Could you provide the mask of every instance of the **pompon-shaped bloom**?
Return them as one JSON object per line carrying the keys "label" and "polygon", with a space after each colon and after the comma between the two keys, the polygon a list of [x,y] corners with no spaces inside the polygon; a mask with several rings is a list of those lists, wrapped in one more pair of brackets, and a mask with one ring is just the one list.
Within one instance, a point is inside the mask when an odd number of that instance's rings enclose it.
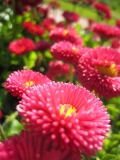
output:
{"label": "pompon-shaped bloom", "polygon": [[59,8],[60,7],[60,3],[55,0],[51,0],[49,3],[49,6],[53,8]]}
{"label": "pompon-shaped bloom", "polygon": [[120,39],[118,38],[114,39],[111,41],[111,47],[115,49],[120,53]]}
{"label": "pompon-shaped bloom", "polygon": [[93,24],[91,27],[91,30],[96,33],[102,38],[107,38],[107,39],[111,38],[115,38],[119,37],[120,39],[120,29],[117,27],[108,25],[101,23],[95,23],[97,24]]}
{"label": "pompon-shaped bloom", "polygon": [[33,41],[31,39],[27,38],[20,38],[20,39],[12,41],[12,43],[11,41],[8,47],[8,50],[13,53],[17,55],[21,55],[26,53],[34,49],[35,45]]}
{"label": "pompon-shaped bloom", "polygon": [[120,28],[120,19],[117,19],[116,22],[116,26]]}
{"label": "pompon-shaped bloom", "polygon": [[43,52],[50,48],[51,46],[50,42],[44,41],[39,41],[35,43],[35,50],[37,50]]}
{"label": "pompon-shaped bloom", "polygon": [[48,31],[50,31],[55,28],[56,24],[55,20],[52,18],[46,18],[42,21],[41,26]]}
{"label": "pompon-shaped bloom", "polygon": [[16,97],[21,98],[22,95],[29,87],[38,85],[39,84],[41,85],[45,83],[50,81],[49,78],[48,78],[39,72],[37,72],[30,70],[17,70],[19,71],[15,71],[9,75],[4,84],[6,85],[4,86],[7,91],[11,93],[11,95],[15,96]]}
{"label": "pompon-shaped bloom", "polygon": [[57,146],[59,145],[57,143],[55,147],[53,144],[52,145],[50,138],[44,137],[41,135],[36,137],[30,132],[23,130],[22,130],[20,134],[21,135],[17,135],[11,136],[8,140],[7,138],[4,142],[0,142],[0,160],[38,160],[75,160],[80,160],[81,158],[80,153],[78,152],[71,152],[71,150],[63,149]]}
{"label": "pompon-shaped bloom", "polygon": [[68,29],[61,27],[58,27],[54,28],[52,31],[51,29],[50,35],[50,39],[56,42],[65,40],[70,41],[70,42],[78,45],[82,45],[83,44],[83,40],[82,39],[75,30],[74,28],[70,27],[66,28]]}
{"label": "pompon-shaped bloom", "polygon": [[103,145],[103,141],[108,132],[110,127],[109,123],[110,121],[109,116],[106,109],[102,104],[102,102],[91,93],[84,88],[70,83],[59,83],[51,82],[45,84],[41,86],[32,87],[23,95],[19,105],[17,106],[17,110],[19,114],[23,117],[23,121],[26,125],[26,127],[30,129],[36,135],[40,135],[42,134],[50,137],[53,141],[58,143],[64,148],[69,148],[74,151],[80,149],[85,155],[89,157],[89,156],[94,155],[95,151],[101,150]]}
{"label": "pompon-shaped bloom", "polygon": [[50,48],[51,53],[55,59],[64,61],[64,62],[68,63],[72,63],[73,65],[77,65],[76,64],[81,56],[83,54],[89,49],[87,48],[81,47],[81,45],[77,45],[70,43],[72,42],[66,41],[62,41],[58,42],[51,46],[51,50]]}
{"label": "pompon-shaped bloom", "polygon": [[104,16],[102,17],[108,20],[112,19],[111,18],[111,9],[106,5],[100,2],[95,2],[94,4],[93,2],[93,7]]}
{"label": "pompon-shaped bloom", "polygon": [[100,97],[104,97],[108,99],[115,97],[120,96],[120,55],[118,51],[117,53],[117,50],[111,48],[103,47],[98,47],[83,55],[80,60],[77,67],[76,72],[77,72],[79,81],[81,82],[84,87],[91,91],[94,90]]}
{"label": "pompon-shaped bloom", "polygon": [[[64,63],[61,61],[50,61],[49,66],[49,68],[46,74],[47,77],[52,80],[56,79],[57,77],[64,76],[64,75],[68,78],[70,71],[70,65],[68,63]],[[73,75],[75,73],[75,69],[73,67],[72,73],[73,71]]]}
{"label": "pompon-shaped bloom", "polygon": [[71,22],[76,22],[80,19],[80,15],[74,12],[68,11],[64,11],[62,15],[63,15],[63,16],[66,20],[68,22],[73,23]]}
{"label": "pompon-shaped bloom", "polygon": [[41,17],[44,18],[48,17],[49,9],[51,8],[47,7],[37,6],[36,8],[38,12],[39,12]]}
{"label": "pompon-shaped bloom", "polygon": [[22,24],[25,29],[29,32],[35,35],[36,35],[40,36],[44,34],[44,29],[40,26],[37,24],[32,23],[34,22],[28,21],[24,21],[26,22],[22,22],[24,23]]}

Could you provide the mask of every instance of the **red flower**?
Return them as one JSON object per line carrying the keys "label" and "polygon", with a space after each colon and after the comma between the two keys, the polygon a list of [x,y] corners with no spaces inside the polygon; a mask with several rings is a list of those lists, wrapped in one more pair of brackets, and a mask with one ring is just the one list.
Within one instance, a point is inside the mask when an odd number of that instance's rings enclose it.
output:
{"label": "red flower", "polygon": [[50,48],[51,44],[49,42],[45,41],[38,41],[40,42],[36,42],[35,45],[35,50],[37,50],[43,52]]}
{"label": "red flower", "polygon": [[30,5],[32,7],[37,5],[41,3],[43,0],[20,0],[26,5]]}
{"label": "red flower", "polygon": [[45,136],[45,135],[50,137],[54,143],[60,144],[63,149],[65,148],[78,151],[78,149],[88,156],[94,155],[96,150],[101,150],[103,143],[104,138],[109,130],[110,126],[109,125],[110,119],[105,107],[103,106],[101,101],[88,91],[86,89],[79,86],[76,86],[70,83],[59,83],[52,82],[41,85],[43,86],[32,87],[23,94],[22,99],[17,107],[17,109],[20,115],[23,116],[23,121],[26,123],[26,127],[30,129],[35,134],[41,136],[41,134]]}
{"label": "red flower", "polygon": [[111,47],[115,49],[119,52],[120,52],[120,39],[118,38],[111,41]]}
{"label": "red flower", "polygon": [[120,28],[120,19],[119,19],[117,20],[116,21],[116,26]]}
{"label": "red flower", "polygon": [[104,15],[102,16],[106,19],[110,20],[111,18],[111,12],[110,8],[106,5],[100,2],[97,2],[93,3],[94,8],[99,12]]}
{"label": "red flower", "polygon": [[87,51],[88,47],[87,49],[82,47],[78,45],[72,44],[71,42],[67,41],[61,41],[56,43],[52,46],[51,47],[51,53],[54,57],[55,59],[60,60],[61,60],[67,63],[71,63],[75,65],[76,65],[78,61],[82,54],[83,54]]}
{"label": "red flower", "polygon": [[64,11],[63,13],[63,17],[67,20],[66,21],[73,23],[71,22],[77,22],[78,21],[80,17],[79,14],[75,13],[76,12]]}
{"label": "red flower", "polygon": [[49,6],[53,8],[59,8],[60,7],[60,3],[58,2],[55,1],[57,0],[52,0],[49,2]]}
{"label": "red flower", "polygon": [[49,160],[47,159],[56,160],[80,160],[81,158],[80,153],[78,152],[71,152],[71,150],[65,149],[63,150],[62,148],[58,147],[57,148],[58,144],[56,144],[56,146],[51,143],[50,138],[45,137],[41,136],[37,137],[33,136],[31,132],[26,131],[22,130],[19,136],[17,135],[12,136],[8,139],[3,142],[0,142],[0,160],[38,160]]}
{"label": "red flower", "polygon": [[41,73],[30,70],[17,70],[19,71],[15,71],[9,75],[7,79],[6,78],[5,86],[4,86],[6,90],[12,94],[12,95],[16,97],[21,98],[23,93],[30,87],[33,86],[37,86],[35,85],[41,84],[41,85],[45,83],[50,81],[47,77],[42,74]]}
{"label": "red flower", "polygon": [[99,47],[87,53],[82,56],[78,64],[76,71],[78,74],[78,78],[79,80],[82,84],[85,87],[89,90],[91,91],[94,90],[100,97],[104,97],[108,99],[115,97],[120,96],[120,55],[117,51],[111,48]]}
{"label": "red flower", "polygon": [[36,35],[40,36],[44,34],[44,29],[38,25],[33,23],[34,22],[28,21],[24,22],[23,23],[23,27],[29,32],[35,35]]}
{"label": "red flower", "polygon": [[27,38],[20,38],[20,39],[13,41],[10,43],[8,48],[10,52],[15,53],[13,54],[19,55],[24,54],[34,49],[35,45],[33,41],[31,39]]}
{"label": "red flower", "polygon": [[93,24],[91,28],[93,32],[97,33],[101,38],[109,38],[107,39],[112,38],[120,37],[120,29],[118,27],[106,25],[107,24],[97,23],[95,24]]}
{"label": "red flower", "polygon": [[0,109],[0,119],[2,116],[2,111]]}
{"label": "red flower", "polygon": [[41,26],[47,30],[48,31],[52,31],[50,30],[54,29],[56,24],[55,25],[55,20],[52,18],[46,18],[42,21]]}
{"label": "red flower", "polygon": [[43,7],[37,6],[37,9],[40,14],[40,16],[43,16],[41,17],[46,18],[48,15],[49,11],[49,7]]}
{"label": "red flower", "polygon": [[65,40],[68,41],[72,42],[73,43],[78,45],[82,45],[83,43],[82,39],[75,30],[74,28],[70,27],[69,27],[66,29],[62,27],[56,27],[55,29],[51,30],[50,35],[50,39],[56,42]]}
{"label": "red flower", "polygon": [[[54,80],[56,78],[64,75],[68,77],[67,78],[69,77],[70,67],[70,65],[66,63],[61,62],[63,61],[59,61],[53,62],[55,61],[50,61],[49,66],[49,68],[46,74],[46,76],[52,80]],[[74,68],[73,70],[73,74],[75,72]]]}
{"label": "red flower", "polygon": [[[32,8],[30,6],[24,3],[24,1],[20,0],[18,0],[14,2],[14,10],[16,14],[23,14],[30,10]],[[10,5],[12,5],[13,1],[12,3],[12,0],[7,0],[7,3]]]}

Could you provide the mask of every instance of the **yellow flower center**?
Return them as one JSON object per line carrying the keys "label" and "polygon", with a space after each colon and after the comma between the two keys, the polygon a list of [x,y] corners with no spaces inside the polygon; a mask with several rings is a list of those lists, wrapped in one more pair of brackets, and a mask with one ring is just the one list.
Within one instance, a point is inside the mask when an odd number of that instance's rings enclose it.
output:
{"label": "yellow flower center", "polygon": [[67,117],[73,115],[75,116],[76,114],[76,108],[71,105],[67,104],[65,104],[61,106],[60,111],[60,115],[64,114],[66,118]]}
{"label": "yellow flower center", "polygon": [[34,84],[34,82],[33,81],[29,81],[25,83],[26,87],[27,88],[28,88]]}
{"label": "yellow flower center", "polygon": [[74,47],[72,47],[72,50],[76,52],[78,52],[78,48]]}
{"label": "yellow flower center", "polygon": [[68,30],[64,30],[63,34],[66,35],[68,34]]}
{"label": "yellow flower center", "polygon": [[109,67],[107,66],[99,66],[95,67],[101,74],[106,75],[112,77],[116,77],[118,74],[118,70],[115,63],[112,63]]}

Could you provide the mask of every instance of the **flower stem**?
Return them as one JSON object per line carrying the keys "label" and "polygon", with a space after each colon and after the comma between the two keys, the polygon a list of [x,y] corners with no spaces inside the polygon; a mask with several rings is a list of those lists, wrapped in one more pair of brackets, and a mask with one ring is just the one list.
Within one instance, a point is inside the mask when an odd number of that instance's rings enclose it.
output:
{"label": "flower stem", "polygon": [[2,127],[0,123],[0,141],[4,141],[5,139],[5,135]]}

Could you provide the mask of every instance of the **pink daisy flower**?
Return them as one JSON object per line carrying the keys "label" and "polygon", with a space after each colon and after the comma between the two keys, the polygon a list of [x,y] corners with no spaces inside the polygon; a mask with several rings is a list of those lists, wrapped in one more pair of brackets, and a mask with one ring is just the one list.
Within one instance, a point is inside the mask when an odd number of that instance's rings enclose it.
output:
{"label": "pink daisy flower", "polygon": [[120,19],[117,19],[116,22],[116,26],[120,28]]}
{"label": "pink daisy flower", "polygon": [[19,71],[15,71],[9,75],[7,79],[6,78],[5,86],[4,86],[7,91],[11,93],[11,95],[15,96],[16,97],[21,98],[22,95],[29,87],[39,85],[37,84],[41,84],[41,85],[45,83],[50,81],[49,78],[48,78],[39,72],[37,72],[30,70],[17,70]]}
{"label": "pink daisy flower", "polygon": [[[66,63],[64,63],[61,61],[57,61],[53,62],[55,61],[50,61],[49,66],[49,68],[46,74],[46,76],[52,80],[53,80],[60,77],[60,76],[64,76],[64,74],[67,78],[68,80],[70,69],[70,65]],[[73,68],[73,73],[74,75],[75,71]]]}
{"label": "pink daisy flower", "polygon": [[115,49],[120,53],[120,39],[118,38],[114,39],[111,41],[111,47]]}
{"label": "pink daisy flower", "polygon": [[110,8],[106,5],[100,2],[95,2],[94,4],[93,2],[93,7],[99,12],[102,14],[105,19],[110,20],[111,18],[111,12]]}
{"label": "pink daisy flower", "polygon": [[63,14],[63,16],[66,20],[67,21],[71,23],[73,22],[77,22],[80,18],[79,14],[75,13],[76,12],[64,11]]}
{"label": "pink daisy flower", "polygon": [[38,24],[34,24],[34,23],[30,21],[27,21],[23,22],[23,27],[29,32],[35,35],[36,35],[40,36],[44,34],[44,29],[40,26]]}
{"label": "pink daisy flower", "polygon": [[102,23],[95,23],[97,24],[93,24],[91,27],[91,30],[96,33],[102,38],[108,38],[106,39],[113,38],[117,38],[118,37],[119,39],[120,35],[120,29],[118,27],[112,26],[107,25]]}
{"label": "pink daisy flower", "polygon": [[47,7],[37,6],[36,8],[40,14],[41,17],[44,18],[48,17],[49,9],[51,8]]}
{"label": "pink daisy flower", "polygon": [[49,6],[53,8],[59,8],[60,7],[60,3],[55,0],[51,0],[49,3]]}
{"label": "pink daisy flower", "polygon": [[37,50],[43,52],[50,48],[51,46],[50,42],[44,41],[39,41],[35,43],[35,50]]}
{"label": "pink daisy flower", "polygon": [[55,20],[52,18],[46,18],[42,21],[41,26],[48,31],[50,31],[55,28],[56,24]]}
{"label": "pink daisy flower", "polygon": [[75,30],[74,28],[70,27],[69,27],[66,29],[62,27],[56,27],[55,29],[51,30],[50,35],[50,39],[56,42],[65,40],[70,41],[70,42],[78,45],[82,45],[83,43],[82,39]]}
{"label": "pink daisy flower", "polygon": [[26,53],[34,49],[35,45],[33,41],[31,39],[27,38],[20,38],[20,39],[10,42],[9,46],[8,47],[9,51],[17,55],[21,55]]}
{"label": "pink daisy flower", "polygon": [[80,153],[78,152],[71,152],[71,150],[64,149],[57,147],[58,145],[57,143],[54,147],[49,138],[41,136],[37,137],[33,136],[31,132],[26,131],[22,130],[19,136],[17,135],[11,136],[8,140],[7,138],[4,142],[0,142],[0,159],[3,160],[24,160],[49,160],[47,159],[56,160],[80,160],[81,158]]}
{"label": "pink daisy flower", "polygon": [[108,99],[115,97],[120,96],[120,53],[115,50],[111,48],[99,47],[87,53],[82,56],[78,64],[76,71],[78,74],[78,78],[79,80],[82,84],[85,87],[89,90],[91,91],[94,90],[100,97],[104,97]]}
{"label": "pink daisy flower", "polygon": [[84,88],[68,83],[59,83],[51,82],[45,84],[41,86],[33,87],[27,90],[26,94],[23,94],[22,99],[17,107],[17,111],[23,118],[23,122],[25,122],[27,128],[31,129],[34,134],[38,135],[42,134],[48,136],[52,139],[54,143],[56,142],[60,144],[63,148],[67,148],[75,151],[79,149],[87,156],[95,155],[95,151],[101,150],[103,145],[103,141],[110,127],[109,123],[110,121],[109,116],[106,109],[102,104],[103,103],[92,94]]}
{"label": "pink daisy flower", "polygon": [[67,63],[71,63],[75,65],[76,65],[76,64],[83,53],[84,54],[88,49],[89,48],[84,48],[79,45],[72,44],[71,42],[67,41],[63,41],[55,43],[53,46],[52,45],[50,50],[51,52],[51,53],[55,59],[60,60],[61,60]]}

